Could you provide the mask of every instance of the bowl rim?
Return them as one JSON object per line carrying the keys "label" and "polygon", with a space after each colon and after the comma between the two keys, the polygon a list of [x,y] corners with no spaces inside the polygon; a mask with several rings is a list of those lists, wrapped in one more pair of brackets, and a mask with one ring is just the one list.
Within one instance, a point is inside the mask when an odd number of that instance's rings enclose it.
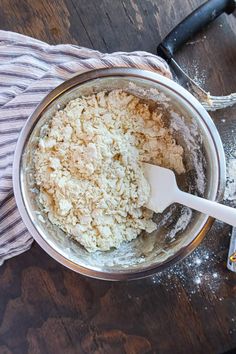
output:
{"label": "bowl rim", "polygon": [[206,216],[206,220],[196,236],[190,243],[164,261],[144,268],[140,270],[126,270],[111,272],[105,272],[88,268],[73,262],[65,257],[53,248],[41,235],[35,227],[27,211],[24,200],[22,191],[20,174],[22,157],[25,146],[35,126],[43,113],[52,102],[68,91],[80,85],[92,80],[101,78],[118,76],[123,77],[134,77],[151,81],[162,85],[170,89],[187,102],[198,115],[206,126],[212,139],[217,157],[217,171],[218,178],[215,196],[215,200],[221,200],[224,192],[226,177],[226,168],[224,151],[220,136],[216,127],[210,116],[197,99],[184,88],[174,81],[164,76],[151,71],[134,68],[128,68],[118,67],[116,68],[97,69],[82,74],[78,74],[67,80],[52,90],[38,105],[32,114],[30,115],[20,133],[16,146],[13,163],[13,188],[16,202],[19,212],[24,223],[30,233],[39,245],[53,258],[65,266],[81,274],[94,278],[105,280],[113,280],[115,281],[137,279],[142,278],[158,272],[174,264],[188,255],[198,246],[203,239],[213,223],[214,219]]}

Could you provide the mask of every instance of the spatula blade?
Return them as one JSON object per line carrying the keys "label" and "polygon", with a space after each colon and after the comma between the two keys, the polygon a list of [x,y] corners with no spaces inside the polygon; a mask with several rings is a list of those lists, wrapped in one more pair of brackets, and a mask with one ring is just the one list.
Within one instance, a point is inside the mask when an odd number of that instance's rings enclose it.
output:
{"label": "spatula blade", "polygon": [[147,208],[159,213],[163,212],[168,206],[174,202],[174,196],[178,187],[177,186],[174,172],[168,169],[158,166],[147,163],[143,163],[144,176],[147,179],[151,189],[149,201],[145,205]]}

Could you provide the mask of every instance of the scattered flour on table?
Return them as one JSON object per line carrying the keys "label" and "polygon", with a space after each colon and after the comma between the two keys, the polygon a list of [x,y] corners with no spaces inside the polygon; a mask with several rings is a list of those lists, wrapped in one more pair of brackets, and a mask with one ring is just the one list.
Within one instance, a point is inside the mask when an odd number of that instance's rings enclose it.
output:
{"label": "scattered flour on table", "polygon": [[[158,273],[150,277],[150,282],[155,285],[164,286],[166,291],[170,291],[174,290],[178,292],[181,297],[182,289],[184,289],[190,301],[192,296],[195,294],[200,294],[202,286],[210,291],[211,295],[219,298],[220,288],[223,282],[228,280],[229,274],[227,268],[222,269],[221,264],[224,262],[220,255],[215,255],[213,251],[205,245],[200,245],[194,252],[185,259],[165,271]],[[222,301],[223,297],[224,296],[220,296]],[[218,225],[220,229],[220,223]]]}

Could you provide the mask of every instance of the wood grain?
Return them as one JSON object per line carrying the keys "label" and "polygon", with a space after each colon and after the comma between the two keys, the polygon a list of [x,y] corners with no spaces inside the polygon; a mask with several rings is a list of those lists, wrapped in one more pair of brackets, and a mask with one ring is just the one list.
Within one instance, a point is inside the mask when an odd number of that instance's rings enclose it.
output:
{"label": "wood grain", "polygon": [[[221,223],[216,223],[196,252],[181,263],[158,276],[131,282],[112,283],[91,279],[78,275],[58,264],[35,244],[30,251],[6,262],[0,269],[0,354],[93,353],[99,354],[122,353],[196,354],[215,353],[219,354],[236,346],[236,276],[226,270],[227,251],[229,242],[230,228]],[[0,17],[1,29],[15,31],[53,43],[71,43],[94,48],[104,52],[142,50],[154,53],[159,42],[181,19],[204,1],[198,0],[125,0],[121,1],[107,0],[56,0],[46,1],[20,0],[2,0]],[[185,45],[176,55],[179,62],[193,77],[198,76],[205,87],[215,94],[221,94],[236,91],[236,67],[235,63],[236,51],[236,21],[234,17],[223,15],[207,29]],[[232,108],[212,114],[220,133],[229,159],[235,145],[236,108]],[[197,284],[198,277],[205,280]],[[199,258],[203,266],[197,263]]]}

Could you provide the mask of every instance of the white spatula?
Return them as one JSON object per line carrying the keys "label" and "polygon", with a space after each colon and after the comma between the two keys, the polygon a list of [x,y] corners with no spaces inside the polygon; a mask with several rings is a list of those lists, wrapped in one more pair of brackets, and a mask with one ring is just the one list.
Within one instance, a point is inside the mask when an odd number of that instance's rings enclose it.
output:
{"label": "white spatula", "polygon": [[144,174],[148,181],[150,185],[151,189],[151,195],[146,207],[158,213],[162,212],[165,209],[171,204],[175,202],[182,204],[196,210],[220,220],[236,227],[236,209],[209,200],[181,191],[178,187],[176,181],[175,174],[169,169],[164,168],[146,163],[143,162]]}

